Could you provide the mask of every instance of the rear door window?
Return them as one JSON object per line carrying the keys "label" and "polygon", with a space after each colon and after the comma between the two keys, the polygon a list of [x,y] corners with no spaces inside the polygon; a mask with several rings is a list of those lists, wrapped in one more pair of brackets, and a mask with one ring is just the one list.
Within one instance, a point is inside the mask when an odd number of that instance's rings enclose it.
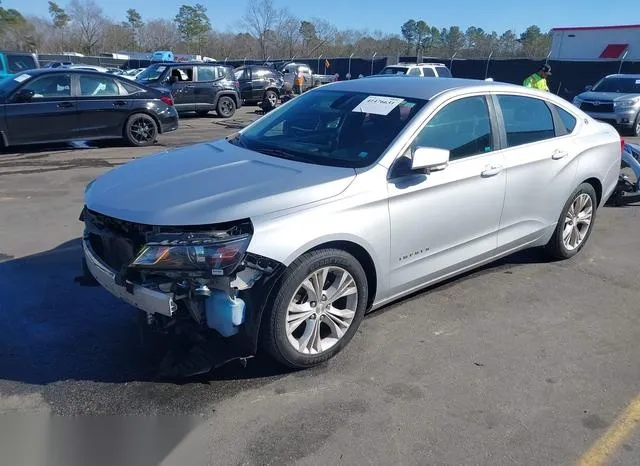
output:
{"label": "rear door window", "polygon": [[555,130],[551,111],[545,102],[539,99],[530,97],[507,95],[499,95],[498,99],[503,115],[507,139],[508,148],[544,140],[555,137]]}
{"label": "rear door window", "polygon": [[435,71],[432,68],[426,67],[422,70],[423,72],[425,77],[436,77]]}
{"label": "rear door window", "polygon": [[107,76],[80,75],[79,79],[80,87],[80,97],[105,97],[120,96],[120,90],[115,80]]}
{"label": "rear door window", "polygon": [[217,67],[213,66],[198,66],[198,81],[201,82],[213,81],[219,78],[217,70]]}

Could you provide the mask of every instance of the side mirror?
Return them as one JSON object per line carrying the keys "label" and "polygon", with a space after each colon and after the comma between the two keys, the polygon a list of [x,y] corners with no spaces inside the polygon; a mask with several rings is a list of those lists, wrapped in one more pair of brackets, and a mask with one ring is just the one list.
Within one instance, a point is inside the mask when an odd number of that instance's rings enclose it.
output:
{"label": "side mirror", "polygon": [[35,96],[35,92],[33,90],[25,89],[21,89],[15,96],[15,101],[20,102],[30,102],[33,98]]}
{"label": "side mirror", "polygon": [[584,90],[587,91],[591,91],[593,89],[593,85],[588,85],[586,86],[585,86]]}
{"label": "side mirror", "polygon": [[417,171],[421,170],[426,171],[433,171],[442,170],[447,167],[450,157],[450,150],[427,147],[417,147],[412,154],[411,167],[412,171]]}

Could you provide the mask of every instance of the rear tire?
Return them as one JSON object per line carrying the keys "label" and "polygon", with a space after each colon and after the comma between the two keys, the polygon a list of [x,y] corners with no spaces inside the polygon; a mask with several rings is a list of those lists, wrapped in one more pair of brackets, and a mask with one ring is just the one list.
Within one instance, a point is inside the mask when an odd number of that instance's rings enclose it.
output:
{"label": "rear tire", "polygon": [[265,93],[263,100],[268,102],[272,108],[276,108],[278,101],[278,95],[275,91],[271,90],[267,90]]}
{"label": "rear tire", "polygon": [[138,113],[130,116],[125,124],[124,133],[124,138],[130,145],[140,147],[152,145],[156,142],[158,133],[157,125],[154,119],[149,115],[142,113]]}
{"label": "rear tire", "polygon": [[284,273],[274,292],[274,297],[262,320],[262,344],[265,350],[280,363],[290,368],[301,369],[315,366],[332,358],[346,346],[355,334],[365,314],[368,296],[368,285],[365,273],[360,263],[351,255],[344,251],[335,249],[325,249],[306,253],[292,263]]}
{"label": "rear tire", "polygon": [[591,184],[583,182],[569,198],[562,211],[552,238],[546,246],[546,250],[552,258],[561,260],[570,258],[577,254],[584,246],[587,242],[592,231],[596,216],[597,206],[597,196],[595,190]]}
{"label": "rear tire", "polygon": [[224,118],[229,118],[233,116],[236,110],[236,105],[234,100],[230,97],[227,96],[223,96],[219,98],[216,108],[216,111],[219,117]]}

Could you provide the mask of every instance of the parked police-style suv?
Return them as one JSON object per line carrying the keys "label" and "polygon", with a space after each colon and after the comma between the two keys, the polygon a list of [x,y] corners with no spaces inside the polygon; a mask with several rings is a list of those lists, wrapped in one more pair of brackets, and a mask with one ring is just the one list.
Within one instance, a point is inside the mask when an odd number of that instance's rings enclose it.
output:
{"label": "parked police-style suv", "polygon": [[640,136],[640,74],[615,74],[604,77],[594,86],[587,86],[584,92],[574,98],[573,104],[595,119],[609,123],[630,135]]}
{"label": "parked police-style suv", "polygon": [[236,109],[242,106],[238,81],[236,79],[232,67],[213,63],[188,62],[180,63],[160,63],[151,65],[136,78],[137,82],[156,88],[170,91],[175,103],[175,107],[179,113],[195,112],[198,116],[204,116],[214,109],[221,118],[228,118],[234,115]]}

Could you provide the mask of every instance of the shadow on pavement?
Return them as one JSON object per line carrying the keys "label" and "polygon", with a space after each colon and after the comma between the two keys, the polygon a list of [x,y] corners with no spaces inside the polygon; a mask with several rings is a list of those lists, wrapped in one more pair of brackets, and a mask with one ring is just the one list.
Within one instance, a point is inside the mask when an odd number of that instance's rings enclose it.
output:
{"label": "shadow on pavement", "polygon": [[[74,281],[81,273],[81,239],[74,239],[45,252],[22,258],[0,257],[0,326],[2,333],[0,340],[0,378],[32,384],[44,384],[71,379],[113,383],[154,380],[161,359],[169,349],[170,341],[164,337],[143,341],[138,311],[117,299],[101,288],[84,286]],[[186,379],[180,383],[226,380],[266,378],[283,374],[282,369],[270,360],[250,359],[246,368],[234,361],[200,378]]]}

